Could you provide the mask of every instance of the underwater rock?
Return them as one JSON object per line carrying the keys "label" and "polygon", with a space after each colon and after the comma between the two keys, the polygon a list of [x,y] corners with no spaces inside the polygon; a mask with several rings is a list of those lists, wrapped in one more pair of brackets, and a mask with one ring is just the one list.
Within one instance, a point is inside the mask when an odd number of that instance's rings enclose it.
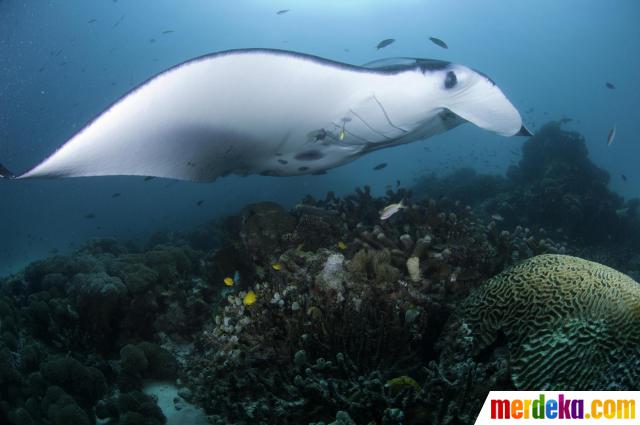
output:
{"label": "underwater rock", "polygon": [[[461,330],[466,330],[460,338],[471,338],[472,350],[468,355],[473,356],[492,346],[500,333],[506,337],[512,361],[511,376],[517,388],[525,390],[593,390],[611,387],[613,377],[620,380],[620,373],[613,373],[624,367],[624,380],[615,384],[623,388],[636,388],[640,383],[640,369],[636,368],[640,361],[640,285],[625,275],[603,265],[574,257],[558,255],[541,255],[525,261],[501,273],[473,292],[460,308],[450,326],[452,332],[459,335]],[[444,360],[449,355],[445,345]]]}

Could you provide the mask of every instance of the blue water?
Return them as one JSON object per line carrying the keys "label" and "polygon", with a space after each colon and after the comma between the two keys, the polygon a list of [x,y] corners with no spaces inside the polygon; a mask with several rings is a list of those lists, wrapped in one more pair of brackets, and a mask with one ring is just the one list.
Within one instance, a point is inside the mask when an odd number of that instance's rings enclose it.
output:
{"label": "blue water", "polygon": [[[627,197],[640,196],[640,147],[636,134],[640,128],[637,102],[640,97],[640,2],[633,0],[448,1],[328,1],[100,0],[19,1],[0,0],[0,162],[20,173],[40,162],[98,113],[136,85],[168,67],[198,55],[232,48],[263,47],[295,50],[359,65],[383,57],[406,56],[444,59],[471,66],[491,76],[521,112],[532,130],[551,119],[572,118],[567,126],[585,135],[592,160],[612,174],[611,188]],[[503,138],[468,124],[427,141],[376,152],[322,176],[224,178],[208,185],[157,179],[148,182],[132,177],[90,178],[49,181],[2,181],[0,187],[0,276],[56,249],[63,253],[94,237],[143,238],[159,230],[189,228],[218,216],[233,213],[250,201],[273,200],[289,206],[308,193],[320,196],[330,189],[341,195],[367,183],[378,193],[398,179],[406,186],[423,173],[445,173],[460,166],[472,166],[482,172],[501,173],[518,158],[522,138]],[[618,129],[614,145],[606,147],[607,134],[615,122]],[[382,50],[374,49],[379,40],[392,37],[398,41]],[[448,51],[429,42],[430,35],[447,41]],[[390,165],[380,172],[370,169],[381,161]],[[605,88],[606,81],[616,84],[615,91]],[[274,13],[281,9],[292,9],[282,16]]]}

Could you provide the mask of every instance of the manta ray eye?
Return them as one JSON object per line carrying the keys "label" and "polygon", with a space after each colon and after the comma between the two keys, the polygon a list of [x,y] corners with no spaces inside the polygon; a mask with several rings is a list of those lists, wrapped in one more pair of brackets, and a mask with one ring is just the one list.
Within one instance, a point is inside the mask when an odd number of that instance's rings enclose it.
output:
{"label": "manta ray eye", "polygon": [[446,89],[450,89],[454,87],[457,83],[457,78],[455,72],[451,71],[448,71],[445,78],[444,85]]}

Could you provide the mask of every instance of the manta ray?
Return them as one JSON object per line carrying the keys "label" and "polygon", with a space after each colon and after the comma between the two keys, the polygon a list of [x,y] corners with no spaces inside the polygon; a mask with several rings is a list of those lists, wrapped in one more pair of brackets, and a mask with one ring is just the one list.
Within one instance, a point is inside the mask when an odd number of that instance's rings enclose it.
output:
{"label": "manta ray", "polygon": [[503,136],[529,135],[517,110],[489,77],[468,67],[440,60],[409,58],[384,59],[358,66],[306,54],[274,49],[239,49],[204,55],[172,67],[141,84],[106,109],[45,160],[18,177],[0,164],[0,176],[17,179],[120,175],[149,176],[205,182],[230,174],[278,176],[317,174],[352,161],[370,152],[428,138],[468,122]]}

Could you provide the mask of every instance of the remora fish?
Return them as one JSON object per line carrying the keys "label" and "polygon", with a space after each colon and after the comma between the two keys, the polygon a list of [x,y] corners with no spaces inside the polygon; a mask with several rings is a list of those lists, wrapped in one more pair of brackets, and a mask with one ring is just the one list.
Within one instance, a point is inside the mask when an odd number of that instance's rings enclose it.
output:
{"label": "remora fish", "polygon": [[[231,173],[243,175],[254,173],[273,176],[316,174],[352,161],[370,152],[427,138],[468,122],[504,136],[529,135],[518,112],[492,80],[468,67],[437,60],[400,58],[373,62],[361,67],[289,51],[262,49],[244,49],[220,52],[196,58],[166,70],[131,91],[92,121],[43,162],[16,178],[53,178],[113,175],[151,176],[196,181],[210,181]],[[2,168],[1,177],[14,177],[10,171]]]}

